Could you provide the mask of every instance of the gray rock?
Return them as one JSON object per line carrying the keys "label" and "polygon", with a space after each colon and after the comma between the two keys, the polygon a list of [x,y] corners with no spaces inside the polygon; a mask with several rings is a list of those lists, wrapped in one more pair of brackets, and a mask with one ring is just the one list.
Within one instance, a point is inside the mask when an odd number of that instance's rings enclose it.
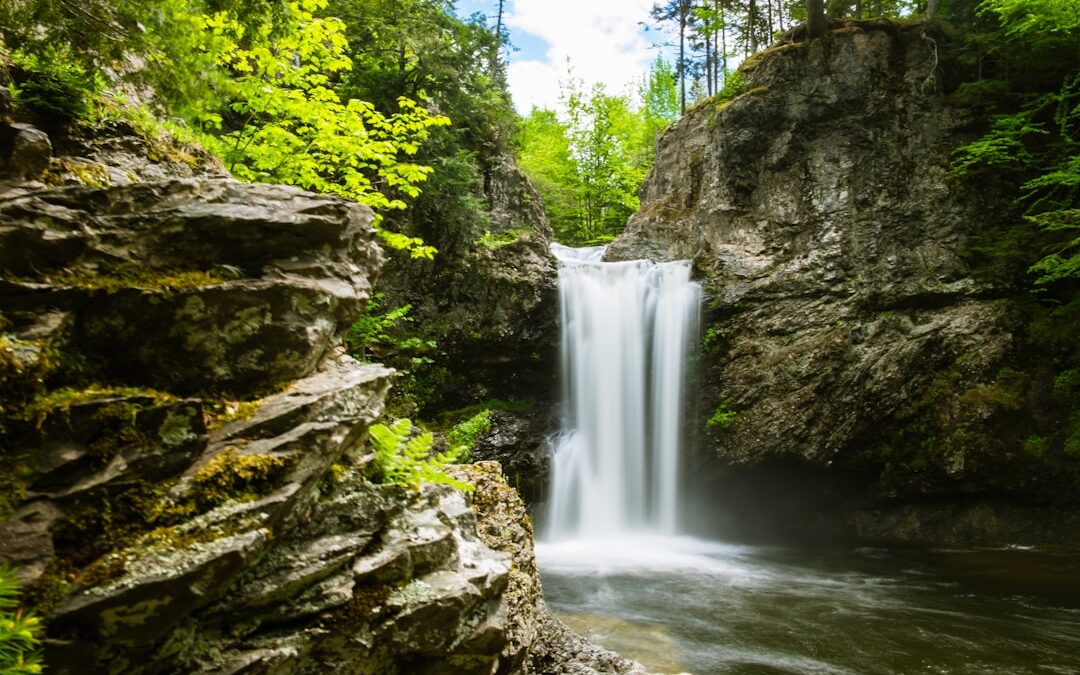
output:
{"label": "gray rock", "polygon": [[[696,458],[691,473],[712,480],[703,489],[728,501],[716,508],[757,528],[761,490],[786,493],[804,491],[809,502],[795,500],[771,525],[799,528],[814,509],[880,508],[885,501],[1007,492],[1025,499],[1047,499],[1053,469],[1000,444],[1013,410],[982,400],[978,392],[1002,386],[997,378],[1016,356],[1022,319],[1008,298],[1014,291],[973,276],[965,255],[974,238],[995,215],[995,201],[946,179],[953,149],[970,136],[971,109],[950,106],[935,77],[936,56],[922,26],[901,27],[863,21],[832,32],[828,39],[776,46],[742,66],[747,92],[727,103],[706,102],[689,112],[659,138],[655,165],[643,188],[641,209],[609,251],[609,258],[690,258],[708,293],[708,348],[701,363],[702,401],[690,428],[721,461]],[[736,414],[729,424],[706,431],[706,420],[721,406]],[[924,449],[902,435],[922,423]],[[914,420],[915,410],[932,411],[930,422]],[[774,475],[748,489],[750,478]],[[871,532],[863,517],[858,533]]]}
{"label": "gray rock", "polygon": [[39,178],[49,166],[52,158],[52,145],[48,134],[28,124],[14,123],[9,126],[14,133],[11,145],[11,153],[8,161],[10,170],[20,177],[29,180]]}
{"label": "gray rock", "polygon": [[0,121],[5,121],[12,113],[14,109],[14,104],[12,95],[10,90],[5,87],[0,89]]}
{"label": "gray rock", "polygon": [[[101,366],[113,377],[176,391],[228,390],[237,395],[259,393],[310,373],[342,331],[363,311],[381,256],[375,244],[371,212],[366,207],[281,186],[245,186],[230,180],[204,179],[103,188],[73,187],[41,192],[0,202],[0,268],[25,278],[0,288],[0,311],[28,313],[56,306],[74,314],[78,327],[75,348],[98,355]],[[170,285],[179,273],[202,274],[175,287]]]}

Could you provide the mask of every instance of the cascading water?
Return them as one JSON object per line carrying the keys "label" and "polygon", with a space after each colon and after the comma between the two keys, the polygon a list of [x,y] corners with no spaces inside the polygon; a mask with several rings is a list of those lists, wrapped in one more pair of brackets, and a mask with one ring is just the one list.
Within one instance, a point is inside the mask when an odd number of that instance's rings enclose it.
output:
{"label": "cascading water", "polygon": [[644,261],[601,263],[605,247],[574,249],[555,244],[552,249],[559,262],[563,399],[562,427],[555,443],[547,534],[550,540],[629,534],[675,534],[678,523],[678,473],[685,392],[685,367],[691,346],[697,334],[701,288],[690,279],[690,264],[685,261],[658,263]]}
{"label": "cascading water", "polygon": [[1080,587],[1072,558],[1042,558],[1046,575],[990,558],[1031,552],[997,551],[935,551],[932,555],[865,547],[831,550],[749,546],[695,538],[679,531],[678,469],[687,359],[697,328],[700,288],[690,280],[688,263],[602,262],[603,248],[571,249],[553,246],[558,258],[562,330],[563,421],[556,443],[547,534],[535,547],[547,604],[558,617],[604,646],[642,660],[650,671],[710,673],[814,673],[822,675],[926,672],[1031,672],[1080,673]]}

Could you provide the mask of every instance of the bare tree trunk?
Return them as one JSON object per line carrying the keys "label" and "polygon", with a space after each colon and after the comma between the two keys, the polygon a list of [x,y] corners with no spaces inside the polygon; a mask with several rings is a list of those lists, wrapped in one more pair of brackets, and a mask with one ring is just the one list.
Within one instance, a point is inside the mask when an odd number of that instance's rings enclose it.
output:
{"label": "bare tree trunk", "polygon": [[772,0],[766,0],[767,3],[766,8],[768,32],[766,39],[766,46],[772,43],[774,33],[773,12],[773,7]]}
{"label": "bare tree trunk", "polygon": [[686,109],[686,73],[687,71],[685,59],[685,30],[687,21],[686,12],[682,11],[682,2],[680,6],[679,25],[679,62],[678,66],[680,82],[680,105],[681,113],[685,115]]}
{"label": "bare tree trunk", "polygon": [[723,68],[726,68],[726,54],[720,50],[722,49],[726,50],[726,41],[724,40],[725,22],[725,17],[722,9],[720,5],[720,0],[713,0],[715,16],[718,17],[719,24],[713,35],[714,45],[714,55],[716,62],[716,66],[714,69],[714,91],[720,92],[720,84]]}
{"label": "bare tree trunk", "polygon": [[498,78],[501,70],[500,55],[502,44],[502,30],[505,0],[499,0],[497,14],[497,19],[495,31],[495,44],[492,51],[490,69],[493,78]]}
{"label": "bare tree trunk", "polygon": [[706,94],[711,97],[713,94],[713,78],[714,60],[711,47],[711,37],[706,30],[704,43],[705,49],[706,81]]}
{"label": "bare tree trunk", "polygon": [[807,27],[807,34],[810,39],[820,37],[825,34],[827,27],[824,8],[824,0],[807,0],[807,10],[808,14]]}
{"label": "bare tree trunk", "polygon": [[758,52],[758,40],[757,23],[756,19],[758,12],[756,0],[750,0],[748,11],[748,30],[749,34],[748,55]]}
{"label": "bare tree trunk", "polygon": [[928,0],[926,12],[926,17],[928,20],[932,20],[935,18],[938,8],[939,4],[939,0]]}

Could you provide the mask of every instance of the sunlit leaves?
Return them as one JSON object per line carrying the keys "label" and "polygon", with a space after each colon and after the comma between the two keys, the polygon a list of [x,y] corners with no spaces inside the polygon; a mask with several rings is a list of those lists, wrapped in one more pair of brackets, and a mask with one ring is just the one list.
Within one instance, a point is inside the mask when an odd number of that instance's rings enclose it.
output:
{"label": "sunlit leaves", "polygon": [[[210,145],[237,178],[245,181],[287,183],[315,191],[334,194],[369,205],[378,212],[406,208],[405,198],[415,198],[420,192],[419,185],[431,174],[431,167],[406,161],[428,136],[429,128],[450,124],[448,117],[430,112],[414,100],[399,96],[396,111],[387,117],[370,103],[354,99],[343,102],[334,88],[338,76],[352,67],[341,20],[316,17],[313,13],[327,6],[325,0],[301,0],[288,3],[291,24],[284,33],[271,35],[269,24],[258,27],[256,36],[245,35],[245,29],[226,12],[205,17],[206,41],[204,48],[215,52],[218,62],[233,73],[226,86],[230,113],[242,121],[231,130],[214,138]],[[414,257],[432,258],[435,250],[416,238],[383,231],[382,238],[391,247],[409,249]],[[210,125],[221,125],[220,117],[207,119]]]}

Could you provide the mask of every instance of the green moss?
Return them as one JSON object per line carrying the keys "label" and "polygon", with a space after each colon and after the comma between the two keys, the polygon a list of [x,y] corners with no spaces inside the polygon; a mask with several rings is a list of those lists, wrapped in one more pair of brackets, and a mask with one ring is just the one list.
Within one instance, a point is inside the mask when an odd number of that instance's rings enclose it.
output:
{"label": "green moss", "polygon": [[1035,457],[1044,457],[1049,446],[1048,439],[1042,436],[1036,435],[1030,435],[1024,442],[1023,448],[1026,453]]}
{"label": "green moss", "polygon": [[207,428],[211,430],[218,429],[235,420],[250,419],[260,407],[260,401],[245,401],[247,402],[219,400],[206,404],[208,412]]}
{"label": "green moss", "polygon": [[58,186],[63,184],[67,175],[72,175],[81,183],[93,187],[104,187],[110,184],[107,171],[103,165],[74,162],[64,158],[53,159],[53,160],[40,179],[47,185]]}
{"label": "green moss", "polygon": [[491,428],[491,410],[486,409],[453,426],[446,434],[448,448],[458,462],[468,462],[470,453],[475,445],[476,441],[488,434]]}
{"label": "green moss", "polygon": [[495,233],[485,230],[476,242],[479,247],[490,250],[497,250],[509,245],[522,241],[528,241],[530,232],[526,227],[519,229],[514,229],[501,233]]}
{"label": "green moss", "polygon": [[706,427],[714,434],[721,434],[727,431],[734,422],[737,412],[733,409],[731,400],[725,399],[719,404],[710,418],[706,423]]}
{"label": "green moss", "polygon": [[230,500],[250,501],[258,498],[273,488],[289,464],[285,458],[266,454],[241,454],[235,447],[227,447],[197,472],[191,479],[189,496],[199,511],[206,511]]}
{"label": "green moss", "polygon": [[[22,412],[21,418],[40,426],[48,416],[59,413],[68,414],[73,406],[111,399],[147,398],[151,400],[153,405],[175,402],[176,398],[164,392],[146,388],[122,387],[112,387],[100,385],[91,385],[83,388],[66,387],[43,394],[34,399]],[[127,417],[133,421],[137,412],[146,406],[128,401],[122,401],[107,407],[100,413],[117,417]]]}
{"label": "green moss", "polygon": [[202,288],[223,283],[229,279],[215,271],[187,270],[149,270],[132,266],[125,266],[106,271],[83,267],[78,267],[45,276],[44,281],[54,285],[92,290],[99,290],[110,293],[132,288],[167,292],[171,291]]}
{"label": "green moss", "polygon": [[12,515],[21,505],[25,497],[26,492],[35,475],[33,471],[19,464],[9,457],[0,456],[0,521]]}

